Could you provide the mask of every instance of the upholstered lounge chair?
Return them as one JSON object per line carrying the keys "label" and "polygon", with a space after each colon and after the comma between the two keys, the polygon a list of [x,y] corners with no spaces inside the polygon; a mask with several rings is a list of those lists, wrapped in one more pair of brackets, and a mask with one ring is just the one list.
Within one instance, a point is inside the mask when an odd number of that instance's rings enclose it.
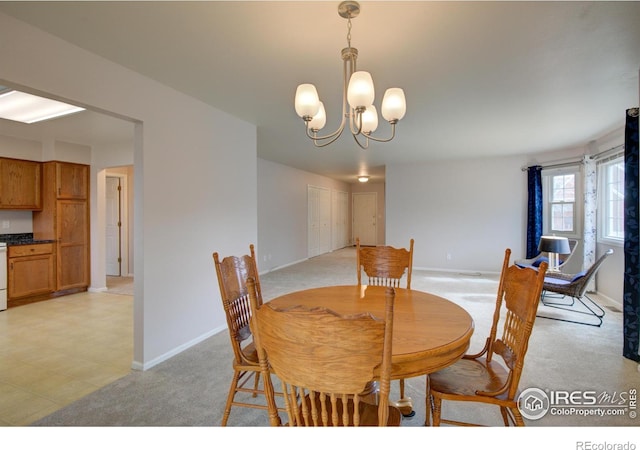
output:
{"label": "upholstered lounge chair", "polygon": [[[532,258],[526,259],[520,259],[513,262],[520,267],[531,267],[535,268],[539,267],[541,262],[545,262],[549,265],[549,260],[547,252],[541,252],[536,256]],[[558,269],[562,272],[562,268],[567,264],[574,254],[577,247],[578,241],[574,239],[568,239],[571,252],[568,254],[560,254],[559,257]]]}
{"label": "upholstered lounge chair", "polygon": [[[575,274],[553,273],[547,272],[544,282],[541,300],[543,305],[572,312],[584,316],[594,317],[590,322],[570,319],[565,316],[554,316],[542,315],[538,310],[538,317],[543,318],[599,327],[602,323],[605,312],[597,303],[586,294],[589,283],[595,276],[597,272],[607,257],[613,254],[613,249],[609,249],[590,267],[585,271]],[[568,297],[570,301],[564,300]]]}

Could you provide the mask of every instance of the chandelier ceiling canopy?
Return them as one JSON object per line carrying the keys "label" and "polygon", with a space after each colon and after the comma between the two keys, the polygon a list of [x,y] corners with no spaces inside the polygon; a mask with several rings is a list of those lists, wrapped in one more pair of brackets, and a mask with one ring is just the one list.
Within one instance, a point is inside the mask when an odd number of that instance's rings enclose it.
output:
{"label": "chandelier ceiling canopy", "polygon": [[391,136],[387,138],[379,138],[372,135],[378,125],[378,114],[376,108],[373,104],[375,96],[374,84],[370,73],[363,71],[357,71],[356,64],[358,50],[351,46],[351,19],[357,17],[360,11],[360,5],[355,1],[343,1],[338,8],[339,15],[348,20],[347,47],[342,49],[343,71],[342,119],[339,128],[332,133],[321,136],[317,133],[326,125],[326,112],[323,104],[320,100],[314,84],[300,84],[297,88],[295,98],[295,112],[304,120],[307,136],[312,139],[316,147],[324,147],[336,141],[341,135],[348,123],[351,134],[358,145],[364,149],[368,148],[370,139],[377,142],[387,142],[392,140],[395,136],[396,123],[404,117],[406,110],[406,102],[403,88],[388,88],[384,95],[381,107],[382,117],[391,124]]}

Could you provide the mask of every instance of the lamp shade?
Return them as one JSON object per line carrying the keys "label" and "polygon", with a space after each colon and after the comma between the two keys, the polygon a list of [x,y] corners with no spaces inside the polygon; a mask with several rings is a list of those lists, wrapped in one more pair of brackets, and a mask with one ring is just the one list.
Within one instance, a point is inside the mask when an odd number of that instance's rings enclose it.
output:
{"label": "lamp shade", "polygon": [[320,106],[320,102],[316,88],[313,84],[300,84],[297,88],[295,98],[295,108],[296,112],[301,118],[314,116],[318,113]]}
{"label": "lamp shade", "polygon": [[370,73],[363,71],[357,71],[352,74],[349,83],[347,93],[348,102],[353,109],[360,107],[367,107],[373,104],[375,93],[373,81]]}
{"label": "lamp shade", "polygon": [[539,243],[538,250],[542,252],[546,252],[560,254],[567,254],[571,253],[568,239],[566,237],[550,236],[542,236]]}
{"label": "lamp shade", "polygon": [[377,111],[374,105],[370,105],[363,113],[361,118],[362,122],[362,133],[370,133],[374,132],[377,128],[378,124],[378,120]]}
{"label": "lamp shade", "polygon": [[396,120],[401,120],[404,116],[406,112],[406,102],[403,89],[399,88],[391,88],[387,89],[383,98],[381,112],[384,119],[390,122]]}
{"label": "lamp shade", "polygon": [[318,113],[314,115],[312,119],[308,124],[309,129],[317,131],[321,129],[325,126],[326,122],[326,112],[324,107],[323,102],[319,102],[319,108]]}

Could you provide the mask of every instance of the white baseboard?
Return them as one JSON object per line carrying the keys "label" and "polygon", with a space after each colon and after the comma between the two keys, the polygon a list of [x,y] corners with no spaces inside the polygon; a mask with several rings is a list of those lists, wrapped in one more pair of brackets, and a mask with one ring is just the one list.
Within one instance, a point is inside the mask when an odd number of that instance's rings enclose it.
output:
{"label": "white baseboard", "polygon": [[88,290],[90,292],[105,292],[109,289],[106,286],[104,287],[89,287]]}
{"label": "white baseboard", "polygon": [[163,354],[145,363],[133,360],[131,367],[134,370],[145,371],[165,361],[189,348],[226,329],[226,325],[224,325],[219,327],[201,335],[198,337]]}
{"label": "white baseboard", "polygon": [[261,272],[259,270],[259,275],[263,275],[267,273],[282,269],[305,261],[309,259],[310,258],[305,258],[290,263],[272,268]]}
{"label": "white baseboard", "polygon": [[440,273],[446,273],[458,275],[474,276],[493,275],[500,275],[500,272],[487,271],[485,272],[466,270],[446,269],[438,268],[418,267],[414,266],[412,270],[414,271],[419,270],[435,272]]}

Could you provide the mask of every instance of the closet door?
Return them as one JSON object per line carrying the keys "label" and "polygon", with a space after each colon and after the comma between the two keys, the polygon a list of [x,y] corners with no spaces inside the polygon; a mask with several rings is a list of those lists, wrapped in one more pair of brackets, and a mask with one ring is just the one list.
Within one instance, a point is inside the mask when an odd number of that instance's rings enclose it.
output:
{"label": "closet door", "polygon": [[331,210],[330,193],[329,189],[313,186],[308,186],[308,257],[316,256],[331,251]]}
{"label": "closet door", "polygon": [[335,250],[343,248],[349,245],[348,222],[349,192],[333,191],[333,204],[332,208],[333,224],[332,232],[333,236],[333,245],[332,250]]}

